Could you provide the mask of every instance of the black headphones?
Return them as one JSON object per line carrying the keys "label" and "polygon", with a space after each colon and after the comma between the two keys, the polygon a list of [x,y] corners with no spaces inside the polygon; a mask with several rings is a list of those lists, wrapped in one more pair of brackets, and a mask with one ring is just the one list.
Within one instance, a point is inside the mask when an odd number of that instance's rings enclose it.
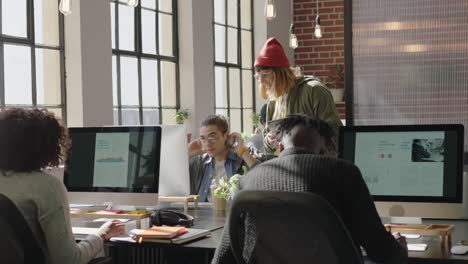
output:
{"label": "black headphones", "polygon": [[155,210],[151,215],[151,220],[152,224],[157,226],[166,225],[170,226],[181,225],[186,227],[190,227],[193,226],[193,220],[194,220],[193,216],[183,213],[171,210],[161,209],[157,210]]}

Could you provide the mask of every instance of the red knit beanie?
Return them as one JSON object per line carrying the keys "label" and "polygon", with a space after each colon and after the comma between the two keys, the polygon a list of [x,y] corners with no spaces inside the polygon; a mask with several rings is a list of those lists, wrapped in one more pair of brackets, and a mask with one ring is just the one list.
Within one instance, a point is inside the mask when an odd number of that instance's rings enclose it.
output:
{"label": "red knit beanie", "polygon": [[273,37],[268,39],[255,61],[254,66],[275,67],[290,67],[290,64],[288,58],[285,53],[283,48],[276,38]]}

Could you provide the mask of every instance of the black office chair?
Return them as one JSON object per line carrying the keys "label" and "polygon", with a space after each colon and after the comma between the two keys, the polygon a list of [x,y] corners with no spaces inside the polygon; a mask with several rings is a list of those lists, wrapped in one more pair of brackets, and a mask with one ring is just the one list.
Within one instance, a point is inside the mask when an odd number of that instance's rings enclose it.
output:
{"label": "black office chair", "polygon": [[40,246],[23,216],[11,200],[2,194],[0,194],[0,233],[2,237],[0,240],[0,263],[26,263],[24,264],[35,263],[40,264],[45,263],[45,258]]}
{"label": "black office chair", "polygon": [[[267,191],[242,191],[235,196],[229,218],[229,229],[232,251],[238,264],[254,261],[256,263],[296,263],[363,264],[363,261],[341,219],[330,204],[321,196],[310,193]],[[244,247],[244,240],[255,245],[253,251]],[[249,260],[244,259],[246,256]]]}
{"label": "black office chair", "polygon": [[[4,195],[0,193],[0,232],[1,236],[0,243],[0,263],[31,264],[41,264],[45,263],[45,256],[39,244],[26,221],[21,213],[12,201]],[[108,257],[102,257],[91,260],[88,264],[112,264],[112,258]]]}

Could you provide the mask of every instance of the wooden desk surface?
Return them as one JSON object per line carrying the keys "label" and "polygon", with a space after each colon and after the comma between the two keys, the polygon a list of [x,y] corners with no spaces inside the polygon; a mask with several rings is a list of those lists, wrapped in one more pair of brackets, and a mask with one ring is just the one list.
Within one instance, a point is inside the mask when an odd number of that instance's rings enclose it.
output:
{"label": "wooden desk surface", "polygon": [[[200,209],[189,209],[188,213],[195,217],[194,228],[208,229],[212,231],[211,237],[199,239],[182,245],[177,245],[150,243],[141,244],[115,243],[109,242],[107,246],[123,249],[124,247],[135,248],[141,247],[147,249],[162,249],[179,248],[179,250],[198,250],[207,253],[208,263],[210,257],[214,252],[221,238],[226,217],[225,213],[213,211],[211,207],[202,206]],[[434,264],[441,263],[445,264],[450,263],[464,263],[468,264],[468,255],[452,255],[449,248],[440,248],[440,238],[431,236],[422,236],[421,238],[415,239],[408,239],[408,243],[424,243],[428,244],[427,250],[423,252],[409,252],[409,263],[429,263]],[[438,224],[453,224],[456,226],[452,238],[452,243],[457,244],[463,239],[468,241],[468,220],[423,220],[423,223]],[[176,210],[183,211],[183,208],[170,208]]]}

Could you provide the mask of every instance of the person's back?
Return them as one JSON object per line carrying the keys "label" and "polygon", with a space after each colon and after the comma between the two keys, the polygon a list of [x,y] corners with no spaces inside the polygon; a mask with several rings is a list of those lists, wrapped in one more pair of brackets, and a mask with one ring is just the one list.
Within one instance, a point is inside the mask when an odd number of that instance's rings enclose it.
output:
{"label": "person's back", "polygon": [[[330,202],[342,219],[349,231],[356,245],[362,245],[370,257],[377,261],[387,263],[400,263],[398,260],[401,256],[400,247],[391,234],[387,232],[382,225],[374,204],[370,196],[367,188],[357,167],[349,162],[331,157],[326,157],[313,154],[304,149],[296,148],[290,148],[283,151],[278,158],[262,163],[244,177],[240,185],[240,190],[270,190],[317,193]],[[393,261],[394,256],[397,260]]]}
{"label": "person's back", "polygon": [[[239,190],[271,190],[297,192],[310,192],[320,195],[330,202],[341,218],[348,229],[356,245],[361,245],[366,251],[368,256],[374,261],[385,263],[405,263],[407,258],[407,252],[383,226],[378,215],[374,204],[367,187],[358,168],[349,162],[332,157],[318,155],[324,144],[327,141],[319,131],[326,131],[330,129],[328,125],[322,121],[312,119],[304,116],[297,115],[278,121],[276,129],[283,150],[278,158],[262,163],[243,177],[240,183]],[[225,233],[222,241],[215,254],[214,263],[224,263],[231,259],[231,253],[229,249],[228,234],[225,226]],[[255,232],[246,232],[246,256],[249,256],[254,249],[253,238],[248,236],[254,236]],[[246,229],[252,229],[247,220]]]}

